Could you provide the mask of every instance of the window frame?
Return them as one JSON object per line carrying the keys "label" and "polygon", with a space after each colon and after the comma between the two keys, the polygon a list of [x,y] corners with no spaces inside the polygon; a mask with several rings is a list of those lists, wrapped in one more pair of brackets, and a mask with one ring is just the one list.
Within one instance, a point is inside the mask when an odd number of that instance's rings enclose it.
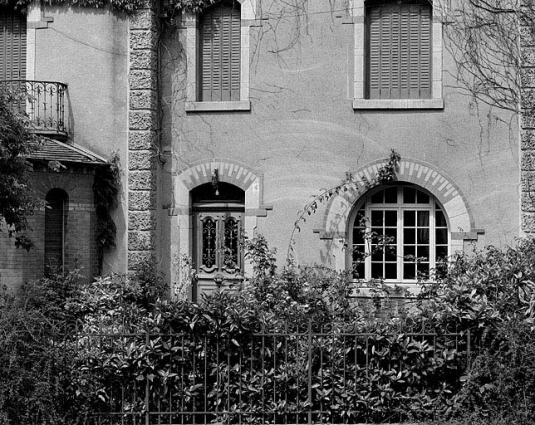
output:
{"label": "window frame", "polygon": [[[417,278],[407,279],[403,278],[403,268],[405,264],[414,264],[404,259],[404,247],[408,245],[418,246],[418,244],[405,244],[403,232],[406,229],[417,229],[417,226],[404,226],[404,211],[429,211],[429,255],[428,262],[430,271],[436,267],[436,247],[446,245],[447,255],[451,255],[451,229],[449,220],[444,208],[433,194],[419,186],[410,184],[398,184],[396,185],[384,185],[369,192],[360,199],[355,205],[349,219],[347,240],[349,248],[347,256],[347,263],[349,268],[353,267],[355,263],[353,255],[353,250],[356,245],[353,234],[354,230],[365,227],[356,225],[357,219],[362,210],[367,220],[366,231],[371,231],[372,225],[370,225],[372,211],[397,211],[396,226],[396,271],[397,277],[393,279],[388,278],[382,280],[388,284],[417,284]],[[364,275],[354,279],[358,282],[367,282],[381,280],[372,276],[372,261],[371,242],[364,240],[365,256],[363,261]],[[429,203],[403,203],[403,191],[404,187],[413,188],[429,197]],[[436,244],[436,228],[443,230],[444,226],[436,226],[436,213],[437,207],[442,213],[446,222],[447,244]],[[388,188],[393,188],[397,189],[396,203],[372,203],[371,201],[374,196]]]}
{"label": "window frame", "polygon": [[[53,268],[57,267],[61,269],[65,268],[67,226],[69,206],[69,195],[65,190],[58,188],[53,188],[47,192],[45,199],[44,236],[43,244],[44,248],[44,266],[45,276],[49,276]],[[58,224],[58,218],[62,219],[59,227]],[[59,245],[59,257],[56,252]],[[57,261],[59,264],[52,264],[53,261]],[[53,207],[61,205],[61,209]],[[60,233],[56,230],[60,227]]]}
{"label": "window frame", "polygon": [[357,110],[376,109],[443,109],[444,105],[442,84],[443,80],[443,69],[442,56],[443,52],[442,25],[440,18],[440,6],[433,4],[432,9],[431,36],[431,97],[415,99],[370,99],[366,97],[367,87],[367,40],[366,9],[369,3],[365,0],[355,0],[353,9],[354,45],[354,70],[353,93],[353,109]]}
{"label": "window frame", "polygon": [[187,75],[185,112],[250,111],[251,107],[249,88],[250,70],[250,27],[255,23],[256,7],[256,0],[234,0],[241,4],[240,9],[240,79],[239,100],[223,101],[200,101],[199,90],[200,81],[199,74],[201,41],[201,31],[200,27],[201,15],[183,10],[182,21],[182,27],[185,32]]}

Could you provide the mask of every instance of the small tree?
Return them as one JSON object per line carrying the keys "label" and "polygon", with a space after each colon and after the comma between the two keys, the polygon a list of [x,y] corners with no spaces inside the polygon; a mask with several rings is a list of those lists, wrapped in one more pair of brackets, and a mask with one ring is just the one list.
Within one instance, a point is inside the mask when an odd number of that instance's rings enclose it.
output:
{"label": "small tree", "polygon": [[27,159],[32,150],[30,142],[35,136],[28,132],[24,126],[23,117],[19,116],[10,108],[10,104],[13,99],[13,95],[5,92],[0,92],[0,220],[0,226],[6,226],[9,237],[15,237],[15,245],[29,250],[33,245],[30,239],[25,236],[17,234],[31,228],[28,224],[28,218],[40,202],[34,194],[29,184],[28,174],[31,167]]}

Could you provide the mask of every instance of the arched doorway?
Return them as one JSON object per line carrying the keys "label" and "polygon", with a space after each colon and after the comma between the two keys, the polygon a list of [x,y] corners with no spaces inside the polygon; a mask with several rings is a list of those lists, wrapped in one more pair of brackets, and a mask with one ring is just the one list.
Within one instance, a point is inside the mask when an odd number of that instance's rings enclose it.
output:
{"label": "arched doorway", "polygon": [[205,183],[193,189],[190,194],[191,198],[193,215],[193,264],[195,268],[197,280],[192,289],[192,297],[195,301],[201,293],[207,293],[217,290],[237,287],[241,283],[243,274],[243,252],[241,240],[244,230],[245,192],[240,188],[229,183],[219,182],[216,187],[210,183]]}

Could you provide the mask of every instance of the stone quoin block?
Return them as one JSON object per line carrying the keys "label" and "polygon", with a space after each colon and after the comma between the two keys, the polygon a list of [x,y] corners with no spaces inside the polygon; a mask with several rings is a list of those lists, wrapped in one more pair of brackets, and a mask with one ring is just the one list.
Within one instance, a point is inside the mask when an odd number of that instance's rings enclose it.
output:
{"label": "stone quoin block", "polygon": [[136,109],[154,109],[157,104],[157,94],[156,90],[132,90],[130,93],[130,108],[135,110]]}
{"label": "stone quoin block", "polygon": [[141,211],[154,210],[156,207],[156,197],[154,192],[148,191],[130,191],[129,196],[129,211]]}
{"label": "stone quoin block", "polygon": [[535,171],[523,171],[521,174],[521,190],[524,192],[535,192]]}
{"label": "stone quoin block", "polygon": [[151,50],[157,48],[157,43],[158,37],[156,31],[144,30],[135,30],[130,32],[130,48],[137,50],[144,50],[148,49]]}
{"label": "stone quoin block", "polygon": [[151,50],[134,50],[130,52],[130,70],[139,69],[145,69],[155,71],[157,70],[157,55],[155,51]]}
{"label": "stone quoin block", "polygon": [[[129,79],[130,89],[133,90],[146,90],[144,89],[157,90],[157,83],[156,79],[155,74],[152,70],[133,70],[130,72]],[[156,107],[156,103],[154,103],[154,107]]]}
{"label": "stone quoin block", "polygon": [[129,114],[129,126],[131,130],[149,130],[155,128],[156,124],[156,113],[153,111],[131,111]]}
{"label": "stone quoin block", "polygon": [[150,250],[154,249],[154,236],[153,232],[145,231],[130,231],[128,235],[128,245],[130,250],[139,251]]}
{"label": "stone quoin block", "polygon": [[146,263],[153,263],[155,257],[153,251],[128,251],[128,270],[134,270],[138,269],[141,264]]}
{"label": "stone quoin block", "polygon": [[129,24],[131,30],[149,30],[157,27],[157,15],[155,9],[140,9],[133,14],[130,18]]}
{"label": "stone quoin block", "polygon": [[154,211],[141,211],[137,212],[130,212],[129,217],[129,230],[140,230],[145,231],[154,230],[156,227],[156,215]]}
{"label": "stone quoin block", "polygon": [[521,195],[521,210],[524,212],[535,212],[535,192],[523,192]]}
{"label": "stone quoin block", "polygon": [[521,221],[522,231],[523,231],[527,233],[535,233],[535,214],[522,213]]}
{"label": "stone quoin block", "polygon": [[138,151],[133,151],[129,152],[129,170],[150,170],[154,169],[155,161],[155,152],[151,150],[140,150]]}
{"label": "stone quoin block", "polygon": [[129,136],[129,150],[146,150],[150,149],[154,147],[155,136],[156,136],[155,132],[150,130],[143,131],[130,131]]}
{"label": "stone quoin block", "polygon": [[156,190],[156,176],[154,172],[150,171],[130,171],[128,178],[128,185],[130,190]]}
{"label": "stone quoin block", "polygon": [[535,149],[535,130],[531,130],[527,129],[521,131],[521,146],[522,150],[530,150]]}
{"label": "stone quoin block", "polygon": [[535,152],[531,151],[525,151],[522,153],[521,164],[521,170],[526,171],[535,171]]}

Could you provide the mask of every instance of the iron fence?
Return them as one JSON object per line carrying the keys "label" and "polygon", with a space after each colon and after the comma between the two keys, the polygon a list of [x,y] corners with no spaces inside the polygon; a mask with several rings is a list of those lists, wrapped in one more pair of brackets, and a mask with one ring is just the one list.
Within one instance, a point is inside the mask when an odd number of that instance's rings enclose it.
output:
{"label": "iron fence", "polygon": [[[300,331],[264,331],[241,335],[163,334],[127,334],[115,333],[82,334],[77,337],[78,352],[84,352],[93,370],[99,370],[101,378],[95,388],[99,396],[99,407],[89,415],[90,423],[99,425],[243,423],[275,424],[328,423],[362,423],[374,416],[374,422],[399,422],[406,419],[399,411],[399,401],[409,398],[408,387],[413,394],[447,392],[455,392],[470,357],[470,333],[445,332],[440,334],[429,330],[383,334],[348,332],[332,329],[314,329],[310,327]],[[91,360],[91,352],[106,353],[97,360]],[[383,407],[374,406],[374,400],[365,400],[374,396]]]}
{"label": "iron fence", "polygon": [[25,124],[28,129],[40,133],[46,134],[48,133],[61,136],[67,136],[67,129],[65,119],[65,97],[67,89],[67,85],[59,82],[23,80],[11,80],[7,81],[0,81],[0,86],[7,94],[7,98],[13,110],[17,113],[24,117]]}

